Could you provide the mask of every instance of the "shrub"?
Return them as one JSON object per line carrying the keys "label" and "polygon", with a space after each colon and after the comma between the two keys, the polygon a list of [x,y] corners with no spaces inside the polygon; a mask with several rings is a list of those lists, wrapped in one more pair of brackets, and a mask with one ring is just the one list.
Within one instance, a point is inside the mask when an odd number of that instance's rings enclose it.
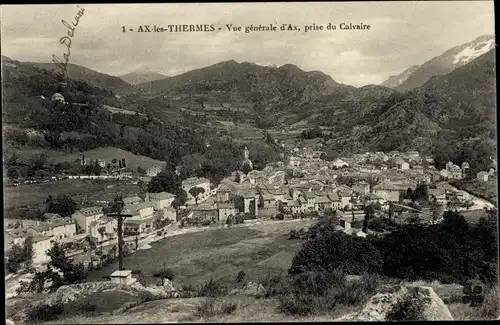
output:
{"label": "shrub", "polygon": [[164,267],[165,268],[159,269],[161,270],[156,270],[153,274],[154,277],[157,277],[162,279],[166,279],[171,281],[174,279],[175,275],[174,271],[172,269]]}
{"label": "shrub", "polygon": [[368,239],[351,236],[343,233],[331,232],[325,232],[320,236],[310,240],[305,243],[302,248],[293,259],[291,268],[289,270],[289,274],[297,274],[308,271],[326,271],[331,272],[335,268],[339,268],[347,274],[362,274],[363,272],[376,273],[381,272],[383,263],[382,257],[379,251],[372,245]]}
{"label": "shrub", "polygon": [[425,305],[431,299],[427,297],[422,297],[421,291],[417,287],[414,292],[399,300],[386,315],[386,320],[393,321],[403,321],[407,320],[412,321],[416,321],[423,320],[423,312]]}
{"label": "shrub", "polygon": [[215,298],[210,298],[204,300],[197,308],[196,315],[205,318],[219,315],[230,314],[234,312],[237,308],[237,304],[232,302],[226,301],[219,301]]}
{"label": "shrub", "polygon": [[64,308],[63,304],[59,303],[54,305],[40,304],[32,307],[27,310],[27,317],[29,321],[37,323],[43,321],[49,321],[57,319],[59,315],[63,314]]}
{"label": "shrub", "polygon": [[260,280],[260,282],[266,290],[265,298],[272,297],[289,292],[291,288],[289,280],[282,274],[278,274],[272,275],[269,272],[264,278]]}
{"label": "shrub", "polygon": [[182,284],[182,290],[185,291],[195,291],[195,289],[193,285],[191,284]]}
{"label": "shrub", "polygon": [[239,283],[243,281],[246,275],[244,271],[241,271],[237,274],[236,281],[237,282]]}
{"label": "shrub", "polygon": [[299,236],[296,230],[295,229],[291,229],[293,230],[290,230],[289,235],[289,239],[291,240],[300,238],[299,237]]}
{"label": "shrub", "polygon": [[485,290],[485,295],[484,300],[480,307],[478,308],[478,312],[479,316],[486,319],[490,319],[498,317],[499,313],[500,299],[500,289],[498,285],[492,287]]}
{"label": "shrub", "polygon": [[318,296],[298,293],[282,295],[278,298],[279,303],[278,310],[281,312],[292,315],[305,316],[318,313],[328,312],[334,309],[337,303],[334,293],[335,293],[335,289],[329,289],[325,295]]}
{"label": "shrub", "polygon": [[209,281],[202,285],[198,291],[198,296],[205,297],[216,297],[220,296],[224,294],[224,289],[218,280],[210,279]]}
{"label": "shrub", "polygon": [[357,305],[364,301],[369,296],[373,293],[368,290],[364,283],[360,282],[355,282],[349,285],[342,286],[339,292],[335,296],[338,303],[346,305],[353,306]]}
{"label": "shrub", "polygon": [[84,312],[95,312],[97,306],[96,305],[91,303],[91,302],[87,300],[83,302],[79,309]]}
{"label": "shrub", "polygon": [[146,291],[141,291],[138,296],[141,303],[145,303],[146,302],[158,300],[158,298],[150,292]]}

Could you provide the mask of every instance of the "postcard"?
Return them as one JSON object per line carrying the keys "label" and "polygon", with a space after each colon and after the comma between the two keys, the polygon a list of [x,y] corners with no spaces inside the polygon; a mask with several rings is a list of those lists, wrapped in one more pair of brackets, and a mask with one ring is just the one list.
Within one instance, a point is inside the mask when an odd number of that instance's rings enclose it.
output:
{"label": "postcard", "polygon": [[4,251],[7,324],[229,322],[485,320],[498,318],[500,301],[498,239],[496,46],[493,1],[349,1],[343,2],[189,3],[1,5],[2,38],[1,43],[4,222]]}

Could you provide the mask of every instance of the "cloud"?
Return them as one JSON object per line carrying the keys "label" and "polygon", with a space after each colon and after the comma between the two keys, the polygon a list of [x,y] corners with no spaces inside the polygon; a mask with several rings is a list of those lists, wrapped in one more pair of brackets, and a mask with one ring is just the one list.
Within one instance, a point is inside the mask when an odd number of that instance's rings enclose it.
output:
{"label": "cloud", "polygon": [[[336,80],[357,85],[381,82],[397,71],[402,71],[413,65],[422,63],[452,47],[470,41],[483,34],[494,34],[494,20],[493,1],[469,2],[406,2],[375,2],[295,3],[291,6],[284,3],[234,3],[110,4],[84,4],[85,13],[80,19],[73,38],[70,62],[113,75],[119,75],[143,68],[171,75],[232,59],[251,62],[281,65],[292,62],[307,71],[318,70],[331,75]],[[57,42],[67,31],[61,20],[72,22],[78,9],[75,5],[2,5],[2,54],[18,60],[50,62],[52,54],[62,53],[65,47]],[[224,25],[231,24],[244,27],[248,25],[291,24],[303,29],[305,25],[339,24],[343,22],[357,24],[362,23],[371,25],[370,31],[321,30],[306,33],[293,31],[263,32],[228,32]],[[137,33],[137,28],[144,24],[162,26],[180,24],[213,24],[223,30],[214,32],[168,33]],[[122,25],[128,30],[123,34]],[[450,21],[461,21],[451,25]]]}

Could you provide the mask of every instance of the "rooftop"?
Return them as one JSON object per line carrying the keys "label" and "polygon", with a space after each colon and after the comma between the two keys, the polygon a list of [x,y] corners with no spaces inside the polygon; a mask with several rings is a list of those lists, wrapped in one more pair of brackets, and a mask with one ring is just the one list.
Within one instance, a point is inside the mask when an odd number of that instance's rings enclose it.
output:
{"label": "rooftop", "polygon": [[205,183],[210,183],[210,181],[209,180],[205,178],[192,177],[187,179],[186,178],[183,182],[182,180],[182,185],[185,187],[191,187],[199,185]]}
{"label": "rooftop", "polygon": [[130,275],[131,275],[132,271],[130,270],[118,270],[114,272],[109,276],[114,277],[126,277]]}
{"label": "rooftop", "polygon": [[79,211],[83,214],[86,215],[92,215],[102,213],[102,207],[94,206],[92,207],[81,208]]}
{"label": "rooftop", "polygon": [[171,193],[165,192],[160,192],[158,193],[149,193],[149,198],[155,200],[171,199],[175,198],[175,195]]}
{"label": "rooftop", "polygon": [[132,197],[127,197],[123,198],[124,205],[125,204],[129,204],[142,202],[143,200],[138,196],[130,196]]}

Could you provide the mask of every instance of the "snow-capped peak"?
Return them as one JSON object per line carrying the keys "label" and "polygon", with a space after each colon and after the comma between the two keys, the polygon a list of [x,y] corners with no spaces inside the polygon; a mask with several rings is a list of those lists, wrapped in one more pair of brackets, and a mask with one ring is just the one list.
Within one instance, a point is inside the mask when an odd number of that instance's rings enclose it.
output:
{"label": "snow-capped peak", "polygon": [[455,55],[453,63],[460,66],[464,65],[489,51],[494,48],[495,44],[495,39],[488,39],[490,40],[483,41],[469,46],[464,49]]}

